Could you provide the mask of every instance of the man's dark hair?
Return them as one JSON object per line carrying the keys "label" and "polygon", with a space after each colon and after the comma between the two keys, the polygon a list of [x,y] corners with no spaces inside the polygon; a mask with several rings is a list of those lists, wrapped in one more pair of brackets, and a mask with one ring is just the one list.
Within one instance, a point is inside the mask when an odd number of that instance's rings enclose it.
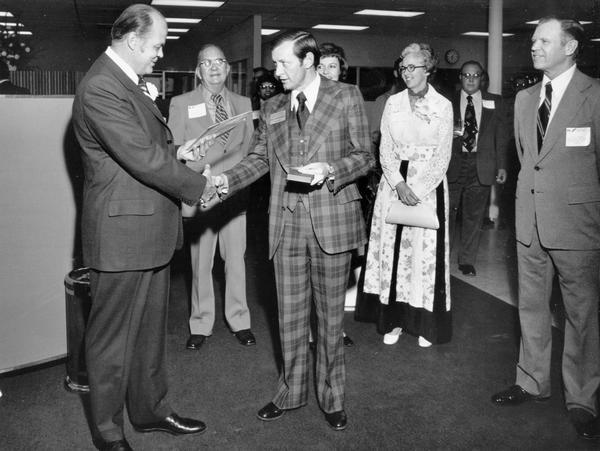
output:
{"label": "man's dark hair", "polygon": [[154,22],[154,18],[158,15],[161,16],[160,12],[151,6],[144,4],[133,4],[124,10],[116,20],[113,25],[111,31],[111,36],[112,40],[122,40],[128,33],[133,32],[141,36],[143,36],[148,33]]}
{"label": "man's dark hair", "polygon": [[478,61],[474,60],[469,60],[462,64],[460,71],[461,75],[465,66],[466,67],[468,65],[475,65],[479,67],[480,72],[481,71],[482,75],[485,71],[482,66]]}
{"label": "man's dark hair", "polygon": [[580,56],[587,41],[587,38],[583,26],[577,20],[569,19],[563,19],[556,16],[546,16],[539,20],[539,24],[555,21],[559,22],[562,32],[561,42],[563,46],[570,40],[574,40],[578,42],[578,44],[573,56],[575,60]]}
{"label": "man's dark hair", "polygon": [[309,52],[313,54],[314,58],[314,62],[313,64],[315,68],[318,66],[320,58],[320,53],[319,48],[315,39],[311,34],[305,31],[291,31],[281,35],[273,41],[271,48],[273,49],[288,41],[292,41],[294,53],[300,60],[303,60]]}

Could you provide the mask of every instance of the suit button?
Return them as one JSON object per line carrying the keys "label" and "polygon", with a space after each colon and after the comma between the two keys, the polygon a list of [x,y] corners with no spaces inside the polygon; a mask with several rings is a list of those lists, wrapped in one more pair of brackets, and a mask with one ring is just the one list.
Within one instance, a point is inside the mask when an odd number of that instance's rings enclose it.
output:
{"label": "suit button", "polygon": [[540,169],[540,167],[539,166],[535,166],[534,169],[534,170],[539,171]]}
{"label": "suit button", "polygon": [[531,189],[531,194],[534,194],[534,189]]}

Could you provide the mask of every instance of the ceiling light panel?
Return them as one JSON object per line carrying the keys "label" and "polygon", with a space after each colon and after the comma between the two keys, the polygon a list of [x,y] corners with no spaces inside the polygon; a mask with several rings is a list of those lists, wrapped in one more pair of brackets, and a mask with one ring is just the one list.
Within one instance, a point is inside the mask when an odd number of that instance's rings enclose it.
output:
{"label": "ceiling light panel", "polygon": [[156,6],[175,6],[194,7],[198,7],[217,8],[223,5],[224,2],[220,1],[213,1],[191,0],[152,0],[151,5]]}
{"label": "ceiling light panel", "polygon": [[262,28],[261,31],[261,35],[266,36],[268,36],[276,33],[280,31],[280,29],[274,29]]}
{"label": "ceiling light panel", "polygon": [[367,26],[343,25],[323,24],[319,24],[312,27],[314,29],[320,29],[339,30],[360,31],[370,28]]}
{"label": "ceiling light panel", "polygon": [[[489,35],[489,33],[487,32],[483,32],[472,31],[468,32],[462,33],[462,35],[467,36],[484,37],[488,37]],[[502,36],[505,37],[513,36],[515,34],[511,33],[502,33]]]}
{"label": "ceiling light panel", "polygon": [[404,17],[408,18],[417,16],[425,14],[424,12],[412,11],[405,11],[383,10],[369,9],[365,9],[360,11],[355,12],[354,14],[359,15],[371,15],[375,16],[398,17]]}
{"label": "ceiling light panel", "polygon": [[188,18],[166,18],[167,23],[178,23],[195,24],[199,23],[202,19]]}

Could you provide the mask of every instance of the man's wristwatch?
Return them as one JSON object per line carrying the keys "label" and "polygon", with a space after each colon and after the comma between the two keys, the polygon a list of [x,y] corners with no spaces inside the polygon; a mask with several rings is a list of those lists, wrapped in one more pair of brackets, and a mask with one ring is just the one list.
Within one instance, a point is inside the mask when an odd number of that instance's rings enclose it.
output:
{"label": "man's wristwatch", "polygon": [[330,180],[334,180],[335,176],[334,172],[334,168],[332,165],[328,164],[327,169],[327,174],[328,172],[326,179]]}

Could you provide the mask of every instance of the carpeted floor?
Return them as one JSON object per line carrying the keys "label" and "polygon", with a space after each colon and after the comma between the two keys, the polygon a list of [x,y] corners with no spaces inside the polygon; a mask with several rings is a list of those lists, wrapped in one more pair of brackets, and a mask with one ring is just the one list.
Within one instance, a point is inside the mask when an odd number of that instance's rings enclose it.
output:
{"label": "carpeted floor", "polygon": [[[598,445],[580,441],[567,419],[561,392],[559,358],[555,352],[553,397],[547,403],[531,403],[515,408],[497,408],[489,402],[490,394],[513,383],[518,332],[516,313],[514,308],[457,279],[452,280],[454,335],[451,343],[426,349],[419,348],[415,337],[403,335],[395,346],[385,346],[372,324],[355,322],[351,313],[347,313],[345,329],[357,344],[346,352],[347,376],[346,405],[349,421],[348,429],[338,433],[329,429],[313,395],[306,407],[288,413],[276,422],[265,423],[256,419],[256,411],[272,398],[277,378],[277,348],[274,289],[270,264],[265,260],[266,246],[264,228],[258,226],[248,237],[248,294],[257,346],[246,348],[239,345],[224,323],[222,313],[218,316],[213,334],[198,353],[183,348],[188,334],[187,260],[184,253],[178,254],[174,262],[169,324],[168,350],[172,404],[178,413],[203,419],[208,425],[207,433],[197,436],[175,437],[162,433],[136,434],[126,422],[126,436],[135,450],[176,450],[223,449],[240,450],[287,449],[291,450],[450,449],[463,450],[530,449],[551,450],[596,449]],[[65,370],[64,361],[0,377],[0,450],[93,450],[85,414],[86,397],[66,392],[62,386]],[[249,215],[250,223],[262,224],[262,218]],[[555,331],[555,348],[562,346],[559,333]],[[221,279],[222,271],[217,264],[216,279]],[[221,284],[217,283],[217,293],[222,293]]]}

